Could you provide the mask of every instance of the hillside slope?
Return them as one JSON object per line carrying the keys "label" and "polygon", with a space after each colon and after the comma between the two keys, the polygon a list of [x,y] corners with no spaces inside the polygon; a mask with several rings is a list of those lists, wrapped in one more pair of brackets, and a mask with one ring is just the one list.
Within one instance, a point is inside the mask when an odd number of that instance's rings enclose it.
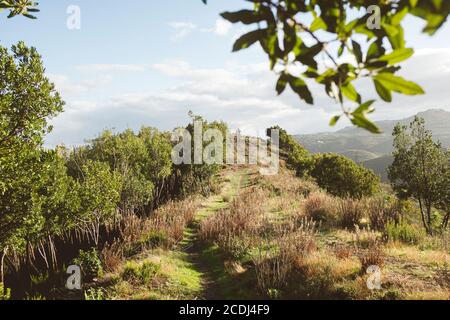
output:
{"label": "hillside slope", "polygon": [[[303,135],[297,135],[293,137],[308,150],[314,153],[321,153],[332,152],[342,154],[359,163],[363,163],[367,167],[372,169],[386,181],[387,179],[387,174],[386,170],[391,162],[391,155],[393,151],[393,142],[392,131],[397,123],[407,125],[413,121],[414,117],[410,117],[405,119],[381,121],[376,123],[382,130],[383,134],[375,135],[356,127],[350,127],[331,133],[322,133]],[[444,147],[450,147],[450,112],[438,109],[431,109],[416,115],[425,119],[427,129],[431,130],[435,139],[440,141]]]}
{"label": "hillside slope", "polygon": [[[393,234],[351,227],[345,223],[345,217],[356,209],[361,218],[369,219],[365,200],[340,199],[329,195],[319,189],[314,182],[298,178],[290,171],[283,167],[277,176],[261,176],[256,167],[241,167],[222,171],[222,189],[218,194],[202,200],[202,205],[191,222],[185,229],[182,241],[174,246],[166,247],[157,245],[133,256],[99,282],[93,292],[103,292],[104,297],[114,299],[363,299],[449,299],[445,260],[450,259],[448,249],[443,244],[445,239],[424,237],[420,230],[420,225],[411,225],[414,244],[408,239],[399,238],[385,243],[382,239],[390,238]],[[377,290],[370,290],[367,285],[370,275],[365,271],[368,265],[378,265],[382,273],[381,288]],[[417,212],[409,212],[411,219],[418,220]],[[376,210],[377,206],[371,206],[372,210]],[[422,243],[425,249],[419,248]]]}

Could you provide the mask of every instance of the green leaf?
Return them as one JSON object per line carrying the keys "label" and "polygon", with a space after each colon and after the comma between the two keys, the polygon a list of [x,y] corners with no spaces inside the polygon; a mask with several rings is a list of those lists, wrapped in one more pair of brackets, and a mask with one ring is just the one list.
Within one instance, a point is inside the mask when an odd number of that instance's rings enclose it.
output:
{"label": "green leaf", "polygon": [[288,24],[289,23],[284,23],[283,32],[284,30],[284,54],[287,55],[294,49],[297,44],[297,36],[296,29],[295,27]]}
{"label": "green leaf", "polygon": [[372,109],[371,107],[375,101],[376,100],[370,100],[360,105],[353,113],[354,114],[365,114],[370,113],[374,111],[373,107]]}
{"label": "green leaf", "polygon": [[278,94],[279,95],[283,93],[286,88],[289,79],[288,74],[284,73],[283,73],[279,78],[276,85],[276,90]]}
{"label": "green leaf", "polygon": [[309,47],[303,46],[299,52],[300,52],[298,56],[297,55],[296,60],[301,62],[303,64],[314,69],[317,69],[317,63],[314,58],[317,55],[323,50],[323,45],[322,43],[318,43],[311,47]]}
{"label": "green leaf", "polygon": [[403,49],[399,49],[395,50],[389,54],[382,56],[377,60],[389,62],[388,63],[388,65],[391,65],[396,64],[405,60],[409,58],[414,54],[414,50],[410,48],[401,48]]}
{"label": "green leaf", "polygon": [[388,102],[392,102],[392,96],[391,91],[386,88],[381,82],[376,79],[373,79],[376,90],[378,94],[384,101]]}
{"label": "green leaf", "polygon": [[361,46],[356,41],[352,41],[353,54],[354,54],[356,59],[358,63],[362,63],[363,62],[363,58]]}
{"label": "green leaf", "polygon": [[404,94],[409,95],[417,95],[425,93],[423,89],[417,84],[413,82],[405,80],[405,79],[399,76],[396,76],[390,73],[380,73],[373,78],[381,83],[387,90],[393,91]]}
{"label": "green leaf", "polygon": [[227,20],[233,23],[242,22],[240,23],[247,24],[251,24],[261,22],[265,20],[267,20],[268,17],[261,11],[245,10],[239,10],[241,11],[233,12],[225,12],[221,14],[222,17]]}
{"label": "green leaf", "polygon": [[354,87],[351,83],[349,83],[346,85],[341,87],[341,91],[344,95],[345,96],[352,101],[356,102],[361,103],[361,97]]}
{"label": "green leaf", "polygon": [[259,29],[245,34],[235,41],[233,48],[233,52],[248,48],[255,43],[262,40],[267,34],[267,29]]}
{"label": "green leaf", "polygon": [[404,48],[405,46],[404,32],[402,27],[400,25],[396,26],[392,26],[385,23],[383,23],[382,26],[386,33],[393,49],[397,49]]}
{"label": "green leaf", "polygon": [[310,31],[314,32],[321,29],[325,30],[327,29],[327,25],[320,16],[319,16],[315,18],[310,27]]}
{"label": "green leaf", "polygon": [[336,115],[338,116],[334,116],[331,120],[329,124],[329,125],[333,127],[334,126],[335,126],[340,119],[341,117],[341,115]]}
{"label": "green leaf", "polygon": [[372,112],[371,106],[374,102],[374,100],[371,100],[359,106],[359,108],[354,111],[351,115],[351,122],[355,125],[359,127],[367,130],[371,132],[371,133],[375,133],[377,134],[382,133],[380,129],[372,122],[366,117],[366,114]]}
{"label": "green leaf", "polygon": [[365,117],[366,116],[361,114],[357,114],[355,115],[354,115],[351,121],[353,124],[359,127],[367,130],[372,133],[377,134],[383,133],[382,132],[375,124]]}
{"label": "green leaf", "polygon": [[385,51],[385,50],[380,42],[376,41],[374,41],[369,47],[366,57],[366,61],[368,61],[374,58],[377,58],[383,55]]}
{"label": "green leaf", "polygon": [[313,104],[314,103],[312,95],[308,88],[306,84],[301,78],[297,78],[291,75],[288,75],[288,82],[293,91],[303,100],[309,104]]}

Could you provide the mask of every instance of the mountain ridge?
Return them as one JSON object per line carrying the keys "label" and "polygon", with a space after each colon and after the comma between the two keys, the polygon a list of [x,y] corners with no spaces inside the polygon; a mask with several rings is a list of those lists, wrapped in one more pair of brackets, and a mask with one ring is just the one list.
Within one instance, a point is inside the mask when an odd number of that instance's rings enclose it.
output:
{"label": "mountain ridge", "polygon": [[[357,127],[347,127],[335,132],[320,133],[301,135],[294,135],[294,138],[308,150],[313,153],[324,153],[331,152],[341,154],[348,157],[357,162],[363,164],[372,169],[386,181],[387,177],[386,170],[392,160],[393,142],[392,132],[396,124],[407,125],[414,120],[414,116],[396,120],[384,120],[375,122],[384,133],[376,135]],[[450,148],[450,112],[440,109],[429,109],[416,115],[425,119],[426,128],[432,131],[434,138],[442,143],[443,147]]]}

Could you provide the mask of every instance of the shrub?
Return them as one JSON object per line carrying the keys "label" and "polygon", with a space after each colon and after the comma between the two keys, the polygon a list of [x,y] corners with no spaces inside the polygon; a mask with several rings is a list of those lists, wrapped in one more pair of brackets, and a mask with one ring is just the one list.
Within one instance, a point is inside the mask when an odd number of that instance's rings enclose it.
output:
{"label": "shrub", "polygon": [[241,260],[246,257],[247,253],[252,247],[254,242],[252,238],[248,236],[239,236],[225,235],[223,236],[219,235],[217,243],[218,242],[222,250],[229,255],[232,259],[237,260]]}
{"label": "shrub", "polygon": [[386,226],[389,221],[393,221],[398,222],[402,215],[403,203],[395,198],[389,197],[375,197],[367,200],[367,209],[370,226],[373,230],[384,231]]}
{"label": "shrub", "polygon": [[205,241],[215,241],[221,248],[225,250],[229,248],[229,244],[235,242],[232,238],[256,235],[262,224],[261,214],[263,213],[261,205],[264,200],[264,193],[259,189],[252,189],[236,197],[231,203],[228,209],[221,210],[216,214],[207,218],[201,222],[199,234],[200,238]]}
{"label": "shrub", "polygon": [[450,270],[448,262],[445,262],[445,264],[437,268],[435,275],[435,279],[436,281],[441,287],[450,289]]}
{"label": "shrub", "polygon": [[86,280],[89,281],[95,278],[99,277],[103,274],[103,270],[101,262],[96,249],[92,248],[91,250],[85,251],[80,249],[78,257],[73,260],[73,264],[80,266],[83,274]]}
{"label": "shrub", "polygon": [[152,230],[147,234],[142,237],[139,242],[141,245],[147,248],[166,247],[170,241],[169,240],[167,234],[163,231],[158,231]]}
{"label": "shrub", "polygon": [[286,169],[280,168],[280,172],[276,175],[268,176],[263,176],[263,180],[260,184],[266,189],[271,192],[272,195],[277,196],[283,195],[290,198],[305,197],[309,196],[312,192],[320,190],[316,183],[312,179],[304,178],[299,178],[294,175],[291,171]]}
{"label": "shrub", "polygon": [[166,238],[163,243],[168,246],[176,244],[182,240],[184,236],[184,232],[187,225],[193,221],[198,207],[198,201],[194,198],[190,198],[178,202],[172,201],[159,208],[154,214],[148,222],[148,229],[153,232],[154,236],[160,233],[159,238],[160,241]]}
{"label": "shrub", "polygon": [[5,288],[3,283],[0,282],[0,301],[7,300],[9,300],[11,297],[11,290],[9,288]]}
{"label": "shrub", "polygon": [[254,262],[258,288],[262,292],[267,294],[273,290],[283,289],[288,283],[288,278],[297,265],[301,264],[310,253],[316,249],[315,240],[316,231],[315,230],[315,224],[311,221],[303,219],[301,223],[296,227],[295,231],[288,229],[284,229],[285,235],[275,240],[279,250],[273,250],[259,251],[259,255],[254,258]]}
{"label": "shrub", "polygon": [[312,161],[310,154],[306,149],[302,146],[290,135],[283,129],[278,126],[267,129],[267,136],[271,137],[271,130],[275,129],[279,130],[279,145],[280,153],[283,158],[287,158],[287,163],[290,168],[295,170],[299,176],[303,176],[307,174],[310,169]]}
{"label": "shrub", "polygon": [[422,230],[413,225],[408,224],[403,221],[399,223],[391,222],[387,223],[385,231],[385,237],[390,241],[397,241],[412,244],[416,244],[420,243],[425,236]]}
{"label": "shrub", "polygon": [[348,198],[346,199],[341,199],[338,203],[338,213],[340,220],[340,225],[345,228],[352,229],[356,226],[360,226],[364,217],[366,210],[366,204],[364,200],[359,200]]}
{"label": "shrub", "polygon": [[340,259],[347,259],[352,256],[353,252],[352,248],[348,246],[342,245],[336,245],[334,249],[334,252],[337,258]]}
{"label": "shrub", "polygon": [[362,248],[366,249],[369,248],[374,245],[378,244],[381,239],[382,235],[378,232],[373,231],[368,228],[364,229],[362,229],[358,226],[357,225],[355,230],[354,237],[354,242],[358,248]]}
{"label": "shrub", "polygon": [[135,282],[141,284],[147,284],[151,282],[156,275],[160,272],[161,266],[149,261],[145,261],[142,265],[135,262],[127,262],[124,269],[122,273],[122,278],[127,281],[131,282]]}
{"label": "shrub", "polygon": [[321,224],[321,226],[327,227],[331,227],[336,225],[338,218],[336,211],[336,204],[335,199],[323,192],[314,192],[305,200],[304,207],[305,215],[310,218],[314,221]]}
{"label": "shrub", "polygon": [[117,241],[111,244],[106,244],[102,250],[100,256],[101,256],[101,260],[104,266],[106,271],[113,272],[117,270],[118,268],[122,263],[124,257],[123,250],[123,244],[121,241]]}
{"label": "shrub", "polygon": [[92,301],[96,301],[105,300],[106,296],[106,293],[104,289],[102,288],[91,288],[87,290],[84,293],[85,300]]}
{"label": "shrub", "polygon": [[362,272],[366,272],[369,267],[372,266],[377,266],[381,268],[384,264],[385,254],[382,245],[379,243],[374,243],[369,246],[369,248],[359,257],[361,262],[362,268]]}
{"label": "shrub", "polygon": [[350,159],[341,155],[333,154],[320,154],[314,156],[314,165],[310,175],[317,181],[318,185],[326,190],[333,195],[341,197],[361,198],[365,196],[370,196],[380,189],[380,179],[370,170],[360,166]]}

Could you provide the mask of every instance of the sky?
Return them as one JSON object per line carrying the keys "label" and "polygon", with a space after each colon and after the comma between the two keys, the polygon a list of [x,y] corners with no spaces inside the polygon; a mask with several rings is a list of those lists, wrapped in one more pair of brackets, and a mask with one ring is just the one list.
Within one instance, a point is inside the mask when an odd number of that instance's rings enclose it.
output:
{"label": "sky", "polygon": [[[219,13],[248,7],[249,3],[242,0],[210,0],[206,7],[200,0],[134,0],[130,1],[108,0],[41,0],[37,21],[18,17],[7,20],[1,13],[0,45],[8,47],[21,40],[37,48],[43,59],[47,75],[55,84],[66,103],[65,112],[51,120],[54,130],[46,139],[46,145],[53,146],[60,144],[77,145],[97,136],[104,129],[123,130],[127,128],[137,130],[142,126],[153,126],[165,131],[187,123],[189,110],[209,120],[224,120],[234,129],[238,128],[246,134],[261,135],[267,127],[277,124],[296,134],[333,131],[348,125],[348,121],[341,121],[335,129],[328,126],[330,118],[339,112],[339,107],[325,95],[321,87],[312,85],[311,89],[316,101],[314,106],[307,105],[290,92],[277,96],[275,90],[276,75],[270,70],[266,57],[258,45],[237,53],[230,52],[234,41],[248,29],[240,25],[232,25],[220,18]],[[407,31],[407,46],[415,49],[416,55],[405,63],[401,75],[420,84],[426,90],[427,95],[410,97],[395,95],[393,103],[387,104],[378,100],[375,106],[377,110],[371,119],[378,120],[404,118],[431,108],[450,109],[450,23],[446,24],[435,36],[430,37],[421,33],[423,22],[415,18],[408,18],[404,25]],[[68,29],[67,23],[72,5],[80,9],[80,29]],[[376,98],[372,83],[360,80],[356,86],[366,99]]]}

